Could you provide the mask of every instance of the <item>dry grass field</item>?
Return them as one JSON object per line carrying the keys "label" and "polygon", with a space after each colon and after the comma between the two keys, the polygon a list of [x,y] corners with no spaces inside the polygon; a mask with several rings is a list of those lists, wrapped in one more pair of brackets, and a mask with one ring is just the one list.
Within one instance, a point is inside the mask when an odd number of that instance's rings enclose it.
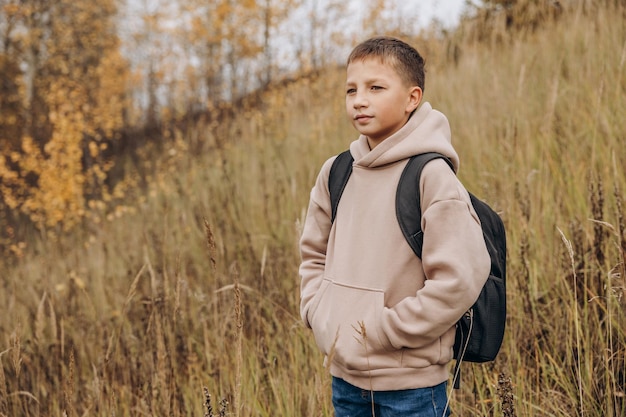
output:
{"label": "dry grass field", "polygon": [[[146,147],[140,166],[128,165],[129,182],[148,184],[130,191],[124,204],[100,214],[78,231],[62,235],[36,235],[13,249],[16,256],[1,258],[0,375],[0,416],[20,417],[41,416],[332,416],[329,377],[312,337],[299,320],[298,238],[310,191],[323,160],[347,147],[356,136],[344,116],[342,68],[281,85],[250,102],[235,104],[235,118],[171,128],[171,138],[158,155]],[[508,231],[508,285],[509,315],[504,345],[495,363],[464,366],[462,389],[452,395],[455,416],[626,416],[626,225],[624,203],[626,188],[626,16],[623,1],[589,11],[575,10],[546,27],[513,40],[494,35],[486,42],[457,41],[456,61],[430,58],[438,44],[420,45],[429,61],[425,98],[449,117],[461,164],[460,177],[469,189],[501,212]]]}

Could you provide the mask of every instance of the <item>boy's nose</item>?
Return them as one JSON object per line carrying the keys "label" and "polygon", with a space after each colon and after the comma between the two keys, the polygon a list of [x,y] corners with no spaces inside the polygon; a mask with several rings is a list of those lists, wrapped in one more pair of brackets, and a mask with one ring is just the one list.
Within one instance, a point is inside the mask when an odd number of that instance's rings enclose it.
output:
{"label": "boy's nose", "polygon": [[356,108],[366,107],[368,103],[367,99],[364,94],[359,94],[357,93],[354,98],[353,106]]}

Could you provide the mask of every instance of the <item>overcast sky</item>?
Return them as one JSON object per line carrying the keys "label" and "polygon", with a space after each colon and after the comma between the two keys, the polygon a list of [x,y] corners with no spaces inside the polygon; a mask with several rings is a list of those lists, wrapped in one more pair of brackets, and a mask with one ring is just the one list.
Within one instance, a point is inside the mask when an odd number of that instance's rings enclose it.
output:
{"label": "overcast sky", "polygon": [[466,0],[406,0],[401,3],[403,8],[407,10],[417,7],[420,12],[420,25],[427,26],[433,18],[436,18],[442,22],[445,26],[452,26],[457,23]]}

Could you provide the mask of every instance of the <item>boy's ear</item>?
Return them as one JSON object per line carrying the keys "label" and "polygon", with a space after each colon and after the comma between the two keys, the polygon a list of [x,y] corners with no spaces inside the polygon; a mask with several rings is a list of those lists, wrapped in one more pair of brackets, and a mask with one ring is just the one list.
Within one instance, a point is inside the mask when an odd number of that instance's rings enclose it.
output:
{"label": "boy's ear", "polygon": [[415,86],[410,89],[410,91],[409,100],[407,104],[407,111],[410,113],[414,111],[419,105],[421,102],[423,95],[423,91],[420,87],[416,86]]}

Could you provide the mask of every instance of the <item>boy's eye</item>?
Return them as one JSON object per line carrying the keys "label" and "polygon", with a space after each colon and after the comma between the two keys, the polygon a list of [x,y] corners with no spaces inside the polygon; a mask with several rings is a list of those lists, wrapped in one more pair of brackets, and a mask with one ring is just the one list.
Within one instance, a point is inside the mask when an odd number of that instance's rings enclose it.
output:
{"label": "boy's eye", "polygon": [[356,91],[356,89],[352,88],[348,88],[346,92],[346,94],[351,95],[349,94],[354,94]]}
{"label": "boy's eye", "polygon": [[382,90],[383,88],[384,87],[374,85],[374,86],[371,87],[372,90]]}

